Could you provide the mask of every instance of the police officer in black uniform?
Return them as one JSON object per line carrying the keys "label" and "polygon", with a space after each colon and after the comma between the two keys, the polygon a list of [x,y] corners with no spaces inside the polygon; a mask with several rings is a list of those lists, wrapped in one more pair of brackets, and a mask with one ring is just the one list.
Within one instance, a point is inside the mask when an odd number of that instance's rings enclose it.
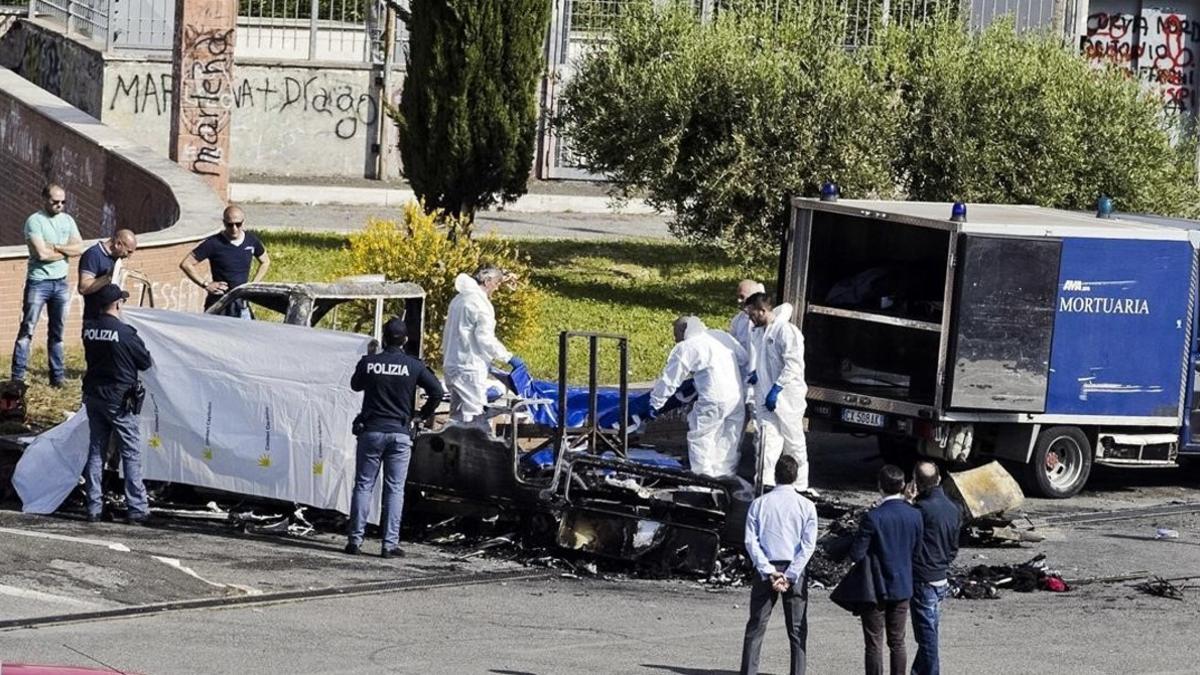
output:
{"label": "police officer in black uniform", "polygon": [[118,308],[127,295],[116,284],[107,284],[93,295],[99,315],[84,322],[83,341],[87,366],[82,386],[90,433],[88,458],[85,469],[85,479],[89,522],[98,522],[102,515],[102,482],[103,456],[111,437],[115,434],[123,465],[128,519],[131,524],[145,524],[149,516],[148,500],[142,478],[138,416],[141,408],[142,391],[137,373],[153,366],[150,354],[134,328],[121,321]]}
{"label": "police officer in black uniform", "polygon": [[405,353],[402,348],[407,340],[407,326],[401,318],[392,318],[383,327],[383,352],[365,355],[359,362],[351,380],[351,389],[364,392],[362,410],[354,421],[354,431],[357,437],[356,479],[352,499],[348,542],[344,551],[349,554],[359,554],[375,484],[382,464],[384,476],[381,521],[383,558],[404,556],[398,544],[406,478],[411,455],[415,391],[419,386],[426,394],[426,401],[419,412],[420,418],[428,422],[444,394],[442,385],[422,361]]}

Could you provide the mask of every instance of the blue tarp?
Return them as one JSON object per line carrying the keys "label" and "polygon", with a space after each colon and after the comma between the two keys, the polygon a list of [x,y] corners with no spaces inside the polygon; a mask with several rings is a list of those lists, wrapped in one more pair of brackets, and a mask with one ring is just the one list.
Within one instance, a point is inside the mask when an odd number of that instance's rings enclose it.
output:
{"label": "blue tarp", "polygon": [[[627,459],[637,463],[660,468],[677,469],[682,470],[686,468],[679,458],[648,448],[630,448],[627,452]],[[555,453],[552,447],[546,447],[534,452],[528,453],[521,457],[520,463],[522,470],[529,472],[539,470],[548,471],[554,467],[555,461]],[[611,452],[606,452],[601,457],[612,458],[616,455]]]}
{"label": "blue tarp", "polygon": [[[534,380],[525,368],[521,367],[509,372],[493,370],[491,374],[524,399],[549,399],[550,403],[531,406],[529,410],[535,422],[547,426],[556,426],[558,422],[558,383],[549,381]],[[597,393],[597,412],[600,427],[616,429],[619,425],[620,397],[619,388],[601,387]],[[588,387],[568,387],[566,420],[568,428],[578,428],[586,422],[588,410]],[[629,395],[629,416],[632,423],[645,419],[649,412],[650,390],[630,390]],[[695,395],[694,383],[691,379],[685,381],[659,412],[667,412],[691,402]]]}

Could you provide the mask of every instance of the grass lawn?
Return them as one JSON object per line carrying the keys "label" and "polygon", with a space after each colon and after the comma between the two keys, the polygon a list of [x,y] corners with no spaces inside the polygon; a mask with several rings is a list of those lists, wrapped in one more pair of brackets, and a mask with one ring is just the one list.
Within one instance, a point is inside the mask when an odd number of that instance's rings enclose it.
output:
{"label": "grass lawn", "polygon": [[[774,261],[747,269],[718,253],[679,243],[656,240],[521,240],[517,246],[532,259],[534,283],[547,294],[537,334],[522,354],[536,377],[549,379],[557,376],[558,333],[562,330],[595,331],[629,336],[630,381],[652,381],[658,374],[673,343],[671,324],[678,315],[696,314],[711,327],[726,328],[736,310],[735,293],[737,282],[746,276],[769,280],[773,286]],[[265,232],[260,234],[272,257],[272,280],[328,280],[337,276],[346,240],[342,235],[287,232]],[[572,380],[586,381],[586,342],[580,341],[571,345],[580,360],[572,359]],[[616,347],[601,355],[601,381],[616,382]]]}
{"label": "grass lawn", "polygon": [[[678,315],[697,314],[711,327],[726,328],[735,310],[735,284],[745,276],[763,279],[773,286],[774,262],[769,261],[747,269],[718,253],[683,244],[653,240],[521,240],[518,247],[532,259],[535,283],[547,293],[537,334],[522,353],[535,376],[546,379],[557,378],[558,333],[564,329],[622,334],[629,337],[630,382],[649,382],[657,376],[673,343],[671,324]],[[343,266],[347,237],[331,233],[259,232],[272,257],[271,281],[324,281],[336,278]],[[63,420],[63,412],[78,409],[83,362],[81,349],[68,349],[68,382],[64,390],[53,390],[47,385],[44,347],[32,356],[28,402],[32,420],[44,427]],[[586,381],[586,345],[580,341],[573,343],[571,377],[576,382]],[[617,382],[616,347],[601,351],[601,382]],[[7,377],[9,363],[7,347],[0,358],[0,377]]]}

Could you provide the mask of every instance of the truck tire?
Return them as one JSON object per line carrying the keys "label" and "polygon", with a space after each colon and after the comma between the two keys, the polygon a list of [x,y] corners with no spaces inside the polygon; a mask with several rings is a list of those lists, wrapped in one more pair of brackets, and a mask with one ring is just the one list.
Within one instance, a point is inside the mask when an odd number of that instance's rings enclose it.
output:
{"label": "truck tire", "polygon": [[1091,444],[1082,430],[1071,426],[1056,426],[1045,429],[1039,433],[1030,461],[1025,467],[1026,487],[1034,496],[1056,499],[1068,498],[1078,493],[1087,482],[1092,465],[1093,454]]}
{"label": "truck tire", "polygon": [[879,454],[885,464],[891,464],[903,469],[906,473],[910,472],[918,460],[917,445],[916,439],[884,434],[879,434],[877,439]]}

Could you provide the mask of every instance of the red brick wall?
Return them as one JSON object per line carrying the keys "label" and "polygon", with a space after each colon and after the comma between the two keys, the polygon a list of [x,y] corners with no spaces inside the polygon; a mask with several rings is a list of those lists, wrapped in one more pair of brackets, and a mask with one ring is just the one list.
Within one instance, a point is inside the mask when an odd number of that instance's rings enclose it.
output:
{"label": "red brick wall", "polygon": [[[23,245],[22,225],[27,216],[42,205],[41,191],[48,182],[61,183],[67,194],[66,210],[76,219],[83,238],[92,239],[106,236],[120,226],[142,233],[163,230],[179,219],[180,207],[171,189],[158,177],[82,135],[75,133],[13,97],[0,92],[0,144],[0,246]],[[78,114],[83,121],[92,119]]]}

